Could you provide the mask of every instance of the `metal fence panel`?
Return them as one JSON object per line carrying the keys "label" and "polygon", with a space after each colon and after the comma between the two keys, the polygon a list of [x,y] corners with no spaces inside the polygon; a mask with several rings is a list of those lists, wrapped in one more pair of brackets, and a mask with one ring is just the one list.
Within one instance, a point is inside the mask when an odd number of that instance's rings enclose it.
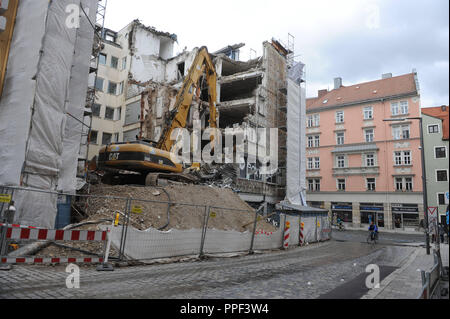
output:
{"label": "metal fence panel", "polygon": [[302,217],[302,221],[304,224],[304,237],[305,243],[311,243],[316,241],[316,216],[310,215],[303,215]]}
{"label": "metal fence panel", "polygon": [[204,240],[203,253],[207,254],[240,252],[249,251],[251,246],[253,226],[254,224],[255,213],[251,211],[241,211],[211,207],[208,212],[205,237]]}

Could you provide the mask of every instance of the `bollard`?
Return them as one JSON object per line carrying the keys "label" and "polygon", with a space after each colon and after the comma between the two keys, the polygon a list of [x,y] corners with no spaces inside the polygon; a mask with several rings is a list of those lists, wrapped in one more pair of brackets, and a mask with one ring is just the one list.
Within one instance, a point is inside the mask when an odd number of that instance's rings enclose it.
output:
{"label": "bollard", "polygon": [[119,213],[116,213],[115,217],[110,228],[107,228],[107,234],[108,238],[106,246],[104,260],[102,264],[97,267],[97,271],[114,271],[114,270],[113,266],[109,263],[108,262],[111,244],[112,239],[111,235],[111,231],[113,228],[118,226],[120,215]]}
{"label": "bollard", "polygon": [[290,229],[291,224],[290,223],[288,220],[285,225],[284,240],[284,241],[283,245],[284,249],[288,249],[289,247]]}

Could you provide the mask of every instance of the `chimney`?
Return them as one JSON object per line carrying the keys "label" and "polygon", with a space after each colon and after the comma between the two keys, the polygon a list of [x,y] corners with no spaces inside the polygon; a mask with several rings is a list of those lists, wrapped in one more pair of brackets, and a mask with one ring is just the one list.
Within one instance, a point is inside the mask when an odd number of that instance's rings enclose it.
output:
{"label": "chimney", "polygon": [[322,90],[319,90],[318,93],[318,98],[320,98],[324,96],[328,93],[328,90],[326,89]]}
{"label": "chimney", "polygon": [[338,77],[339,78],[335,78],[334,81],[334,89],[336,90],[342,87],[342,78]]}
{"label": "chimney", "polygon": [[384,73],[386,74],[382,74],[382,79],[387,79],[392,78],[392,73]]}

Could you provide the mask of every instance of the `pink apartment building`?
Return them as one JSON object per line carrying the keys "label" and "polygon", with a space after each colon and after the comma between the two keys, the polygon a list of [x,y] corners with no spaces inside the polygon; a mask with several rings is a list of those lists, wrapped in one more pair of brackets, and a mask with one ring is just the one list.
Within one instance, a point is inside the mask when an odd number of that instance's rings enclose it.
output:
{"label": "pink apartment building", "polygon": [[379,227],[389,229],[417,229],[424,216],[420,140],[420,124],[418,120],[412,120],[393,122],[384,120],[421,116],[420,92],[416,72],[396,77],[385,73],[380,80],[344,87],[341,78],[336,78],[333,91],[324,90],[318,91],[318,98],[307,99],[307,199],[310,205],[328,209],[334,217],[338,217],[355,227],[364,227],[374,220]]}

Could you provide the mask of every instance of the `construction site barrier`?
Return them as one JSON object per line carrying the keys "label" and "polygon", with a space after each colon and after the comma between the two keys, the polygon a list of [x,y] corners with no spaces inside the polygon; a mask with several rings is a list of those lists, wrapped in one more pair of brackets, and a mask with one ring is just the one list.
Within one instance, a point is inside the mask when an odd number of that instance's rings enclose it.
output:
{"label": "construction site barrier", "polygon": [[0,264],[54,264],[77,263],[87,263],[91,264],[103,263],[105,257],[92,258],[94,257],[12,257],[8,257],[4,247],[6,247],[7,241],[16,241],[14,242],[31,241],[76,242],[103,242],[106,244],[109,230],[103,231],[71,230],[56,230],[44,229],[31,226],[27,226],[15,224],[10,224],[0,223],[0,229],[2,230],[3,238],[0,247],[3,247],[0,257]]}
{"label": "construction site barrier", "polygon": [[[7,229],[6,240],[39,241],[101,241],[108,244],[102,249],[92,253],[100,258],[37,258],[26,256],[2,256],[7,263],[45,263],[86,262],[99,263],[106,262],[110,246],[115,255],[111,258],[120,261],[150,261],[158,259],[189,256],[201,258],[206,255],[236,253],[252,253],[257,250],[287,249],[330,239],[330,226],[327,217],[312,213],[288,214],[276,212],[270,215],[264,215],[261,210],[243,210],[175,202],[169,200],[150,200],[127,197],[87,195],[76,194],[76,198],[83,199],[100,210],[89,212],[104,217],[111,222],[111,215],[120,209],[119,214],[113,218],[116,227],[100,224],[101,231],[63,230],[47,229],[18,225],[9,221],[3,223],[1,228]],[[158,206],[158,210],[165,211],[155,223],[142,225],[142,217]],[[238,230],[235,226],[227,226],[226,222],[242,215],[248,215],[244,218],[249,221]],[[175,218],[182,218],[177,223],[187,225],[182,220],[188,216],[195,226],[190,228],[176,229],[172,225]],[[14,191],[48,193],[47,191],[14,187],[10,189],[14,200]],[[272,215],[277,215],[279,219],[276,224],[272,224]],[[174,212],[182,210],[183,214],[175,216]],[[75,196],[67,194],[57,194],[61,196]],[[290,226],[285,228],[286,223]]]}
{"label": "construction site barrier", "polygon": [[107,231],[94,231],[72,230],[68,231],[62,230],[58,230],[38,229],[34,227],[18,225],[14,225],[0,224],[0,226],[6,227],[6,239],[15,240],[35,240],[58,241],[106,241]]}
{"label": "construction site barrier", "polygon": [[439,261],[439,257],[435,250],[434,252],[434,264],[432,268],[429,272],[421,271],[422,283],[422,289],[418,299],[440,299],[441,289],[441,264]]}

